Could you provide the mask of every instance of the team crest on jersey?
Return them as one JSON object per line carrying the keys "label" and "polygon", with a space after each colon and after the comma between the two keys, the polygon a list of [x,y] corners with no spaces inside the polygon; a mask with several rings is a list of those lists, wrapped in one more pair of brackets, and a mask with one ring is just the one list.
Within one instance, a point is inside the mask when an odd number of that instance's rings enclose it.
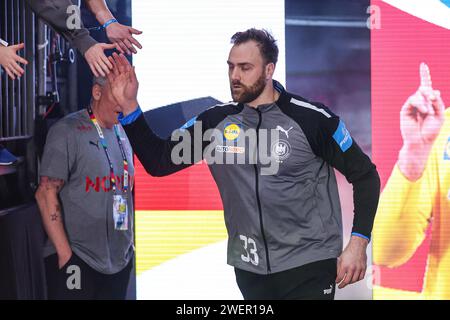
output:
{"label": "team crest on jersey", "polygon": [[450,160],[450,138],[449,136],[447,142],[445,146],[443,159],[446,160]]}
{"label": "team crest on jersey", "polygon": [[271,148],[272,154],[276,159],[279,163],[281,163],[289,157],[291,153],[291,146],[288,141],[287,141],[283,139],[279,139],[279,140],[272,144]]}
{"label": "team crest on jersey", "polygon": [[232,123],[227,123],[224,128],[223,134],[224,138],[224,140],[232,141],[236,140],[239,136],[241,130],[241,126],[240,124]]}

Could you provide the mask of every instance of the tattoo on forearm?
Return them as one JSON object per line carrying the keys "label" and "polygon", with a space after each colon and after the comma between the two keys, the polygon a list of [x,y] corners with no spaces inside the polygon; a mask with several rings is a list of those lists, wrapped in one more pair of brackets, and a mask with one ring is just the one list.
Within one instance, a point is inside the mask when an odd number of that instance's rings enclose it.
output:
{"label": "tattoo on forearm", "polygon": [[51,219],[51,221],[57,221],[60,215],[61,210],[60,205],[58,202],[55,206],[55,211],[54,213],[50,215]]}
{"label": "tattoo on forearm", "polygon": [[56,178],[46,177],[48,176],[42,176],[40,181],[40,185],[42,185],[48,191],[54,189],[58,194],[60,190],[61,190],[64,184],[64,180]]}

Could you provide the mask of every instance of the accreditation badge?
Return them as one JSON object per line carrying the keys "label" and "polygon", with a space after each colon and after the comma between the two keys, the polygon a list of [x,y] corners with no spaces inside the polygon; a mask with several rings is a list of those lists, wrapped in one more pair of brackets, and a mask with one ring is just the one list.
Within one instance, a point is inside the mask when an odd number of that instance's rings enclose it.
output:
{"label": "accreditation badge", "polygon": [[128,230],[128,216],[127,199],[125,198],[121,195],[114,195],[113,208],[113,212],[114,224],[115,230]]}

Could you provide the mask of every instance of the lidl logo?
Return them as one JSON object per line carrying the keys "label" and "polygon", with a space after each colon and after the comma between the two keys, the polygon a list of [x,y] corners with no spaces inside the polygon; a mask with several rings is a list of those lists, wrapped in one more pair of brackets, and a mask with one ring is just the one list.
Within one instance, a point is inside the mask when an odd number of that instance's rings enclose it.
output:
{"label": "lidl logo", "polygon": [[241,129],[241,125],[234,123],[230,123],[225,125],[224,132],[223,131],[224,141],[225,139],[231,141],[232,141],[237,139],[240,133]]}

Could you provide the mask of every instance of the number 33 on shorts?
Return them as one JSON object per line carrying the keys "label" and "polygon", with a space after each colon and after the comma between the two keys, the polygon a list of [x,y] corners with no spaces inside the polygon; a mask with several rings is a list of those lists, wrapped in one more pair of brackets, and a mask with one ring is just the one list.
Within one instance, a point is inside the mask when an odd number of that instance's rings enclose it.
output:
{"label": "number 33 on shorts", "polygon": [[254,240],[243,235],[240,235],[240,238],[243,242],[243,246],[245,251],[245,255],[243,254],[241,255],[241,259],[246,263],[250,262],[254,265],[257,266],[259,263],[259,257],[258,257],[256,244]]}

